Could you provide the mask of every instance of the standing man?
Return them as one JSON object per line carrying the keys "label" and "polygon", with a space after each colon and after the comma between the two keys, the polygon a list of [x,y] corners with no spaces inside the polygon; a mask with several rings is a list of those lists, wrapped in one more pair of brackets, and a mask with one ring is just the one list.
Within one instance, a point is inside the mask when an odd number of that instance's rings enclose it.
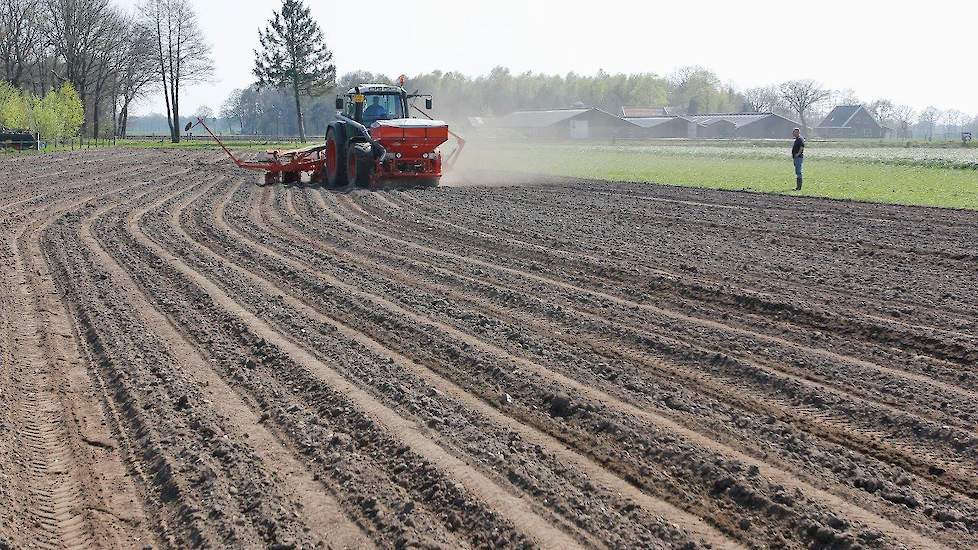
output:
{"label": "standing man", "polygon": [[805,142],[801,135],[801,131],[798,127],[793,130],[794,143],[792,149],[792,155],[796,176],[796,191],[801,191],[803,183],[803,169]]}

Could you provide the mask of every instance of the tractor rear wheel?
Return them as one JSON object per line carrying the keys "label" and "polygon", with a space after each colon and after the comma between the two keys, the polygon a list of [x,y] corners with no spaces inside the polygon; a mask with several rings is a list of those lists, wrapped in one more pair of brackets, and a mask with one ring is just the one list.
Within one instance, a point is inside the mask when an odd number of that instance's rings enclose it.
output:
{"label": "tractor rear wheel", "polygon": [[337,131],[331,126],[327,132],[326,139],[325,160],[324,169],[326,177],[326,182],[329,187],[339,187],[345,184],[346,180],[346,173],[345,136],[341,135],[342,131]]}
{"label": "tractor rear wheel", "polygon": [[372,155],[370,144],[362,143],[351,143],[348,147],[346,168],[348,185],[363,188],[367,187],[370,182],[373,168]]}

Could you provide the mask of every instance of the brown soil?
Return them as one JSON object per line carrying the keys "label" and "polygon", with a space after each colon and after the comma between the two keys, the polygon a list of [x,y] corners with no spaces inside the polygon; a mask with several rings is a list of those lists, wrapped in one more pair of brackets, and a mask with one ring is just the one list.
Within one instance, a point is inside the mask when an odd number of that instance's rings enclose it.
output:
{"label": "brown soil", "polygon": [[415,191],[345,192],[305,185],[261,187],[256,176],[227,166],[217,153],[106,150],[0,160],[5,176],[0,183],[0,549],[35,547],[163,548],[567,547],[664,548],[975,548],[978,540],[978,221],[974,213],[567,179],[527,181],[533,185],[467,185]]}

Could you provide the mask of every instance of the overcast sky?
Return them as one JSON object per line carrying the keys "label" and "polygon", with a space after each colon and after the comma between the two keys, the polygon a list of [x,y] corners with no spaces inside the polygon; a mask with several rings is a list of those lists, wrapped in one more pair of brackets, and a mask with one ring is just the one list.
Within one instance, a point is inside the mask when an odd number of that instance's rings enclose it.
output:
{"label": "overcast sky", "polygon": [[[374,0],[354,2],[307,0],[325,33],[340,73],[360,68],[393,76],[450,69],[473,75],[484,74],[499,64],[518,72],[529,71],[550,73],[649,72],[667,75],[677,67],[696,64],[712,69],[725,81],[744,88],[800,78],[812,78],[833,89],[853,89],[864,101],[885,97],[920,108],[930,105],[978,114],[978,0],[930,0],[923,2],[860,0],[778,0],[656,2],[647,0],[561,1],[497,0],[485,3],[456,0]],[[279,0],[194,0],[203,30],[212,46],[217,69],[214,82],[186,89],[181,110],[190,114],[204,103],[217,111],[230,90],[250,85],[258,31],[280,5]],[[155,98],[138,107],[140,113],[164,110]],[[140,0],[116,0],[121,6],[134,7]]]}

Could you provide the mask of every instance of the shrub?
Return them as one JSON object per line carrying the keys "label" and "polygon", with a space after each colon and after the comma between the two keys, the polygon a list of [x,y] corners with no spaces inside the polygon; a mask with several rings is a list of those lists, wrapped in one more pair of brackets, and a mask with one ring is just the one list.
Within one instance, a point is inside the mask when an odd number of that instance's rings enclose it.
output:
{"label": "shrub", "polygon": [[74,87],[67,83],[40,99],[32,94],[15,89],[5,82],[0,81],[0,126],[15,129],[28,130],[39,135],[45,140],[59,142],[76,135],[84,121],[84,107]]}
{"label": "shrub", "polygon": [[30,110],[28,97],[27,95],[12,87],[6,82],[0,80],[0,126],[12,129],[28,129],[30,126]]}

